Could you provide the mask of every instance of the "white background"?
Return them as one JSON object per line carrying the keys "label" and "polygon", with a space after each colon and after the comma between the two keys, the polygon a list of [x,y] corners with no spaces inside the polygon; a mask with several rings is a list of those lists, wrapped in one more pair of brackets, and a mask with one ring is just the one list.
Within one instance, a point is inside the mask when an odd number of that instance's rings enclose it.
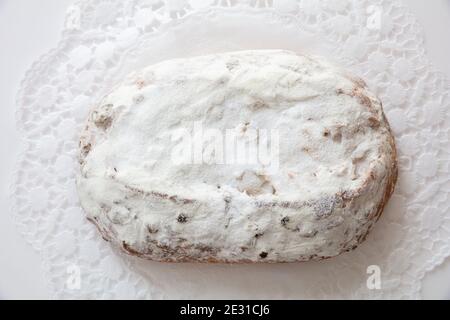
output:
{"label": "white background", "polygon": [[[19,136],[15,129],[14,108],[14,101],[20,82],[26,71],[37,58],[57,45],[64,22],[65,10],[75,0],[0,0],[0,193],[0,299],[45,299],[50,297],[41,268],[40,256],[23,240],[14,225],[8,202],[9,187],[18,149]],[[404,0],[424,28],[428,57],[435,65],[437,69],[444,72],[450,80],[450,0]],[[425,277],[422,295],[427,298],[450,299],[450,258],[445,263]]]}

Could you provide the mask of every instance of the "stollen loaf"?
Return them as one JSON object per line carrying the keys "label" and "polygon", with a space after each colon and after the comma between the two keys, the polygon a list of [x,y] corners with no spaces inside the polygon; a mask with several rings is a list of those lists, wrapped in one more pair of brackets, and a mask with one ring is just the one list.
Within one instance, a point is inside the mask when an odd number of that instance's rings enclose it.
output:
{"label": "stollen loaf", "polygon": [[220,262],[224,263],[308,261],[328,258],[353,249],[363,241],[381,214],[394,189],[397,176],[397,163],[394,139],[379,100],[368,88],[365,82],[319,57],[303,55],[283,50],[253,50],[232,52],[165,61],[149,66],[130,75],[92,108],[80,138],[77,186],[80,202],[90,221],[94,223],[105,240],[129,254],[152,260],[170,262]]}

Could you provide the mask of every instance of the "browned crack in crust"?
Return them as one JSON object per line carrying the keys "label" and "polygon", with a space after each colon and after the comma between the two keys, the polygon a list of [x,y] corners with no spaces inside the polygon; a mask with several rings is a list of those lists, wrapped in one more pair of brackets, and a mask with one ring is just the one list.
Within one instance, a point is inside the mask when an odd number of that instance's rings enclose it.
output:
{"label": "browned crack in crust", "polygon": [[93,217],[95,218],[86,217],[89,222],[93,223],[101,235],[104,240],[108,242],[112,241],[112,237],[110,233],[105,229],[101,227],[99,223],[97,218]]}
{"label": "browned crack in crust", "polygon": [[[343,75],[353,83],[353,89],[349,92],[344,90],[340,88],[336,90],[336,95],[340,95],[344,94],[357,99],[360,104],[364,106],[372,113],[376,114],[376,111],[373,105],[371,98],[367,96],[366,92],[367,88],[367,84],[360,78],[347,75]],[[372,125],[378,125],[372,122]]]}
{"label": "browned crack in crust", "polygon": [[90,125],[89,121],[88,121],[80,137],[78,145],[79,149],[78,156],[78,161],[81,167],[82,167],[84,163],[87,156],[88,156],[92,149],[94,145],[94,137],[90,129]]}
{"label": "browned crack in crust", "polygon": [[372,113],[376,114],[376,111],[373,106],[372,101],[365,93],[365,89],[361,87],[357,86],[355,86],[352,90],[351,92],[344,91],[343,89],[337,89],[336,92],[337,95],[341,95],[344,94],[357,99],[360,104],[366,107]]}
{"label": "browned crack in crust", "polygon": [[171,195],[164,193],[163,193],[156,191],[145,191],[139,188],[124,184],[124,187],[129,190],[135,195],[142,196],[146,197],[147,196],[153,197],[165,200],[169,200],[175,203],[180,204],[190,204],[195,202],[197,201],[193,199],[183,198],[176,195]]}
{"label": "browned crack in crust", "polygon": [[130,255],[140,257],[144,257],[144,255],[143,253],[139,251],[134,249],[131,245],[128,244],[124,241],[122,241],[122,243],[121,247],[125,253],[126,253]]}
{"label": "browned crack in crust", "polygon": [[355,76],[347,74],[346,73],[345,77],[354,83],[355,86],[362,88],[367,88],[367,84],[366,83],[362,78]]}

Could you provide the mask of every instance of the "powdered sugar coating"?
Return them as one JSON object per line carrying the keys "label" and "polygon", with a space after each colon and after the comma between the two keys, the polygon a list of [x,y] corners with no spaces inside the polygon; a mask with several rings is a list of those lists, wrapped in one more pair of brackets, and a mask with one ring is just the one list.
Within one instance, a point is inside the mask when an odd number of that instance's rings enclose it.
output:
{"label": "powdered sugar coating", "polygon": [[[90,219],[98,226],[104,237],[132,254],[155,260],[168,261],[285,262],[331,257],[353,248],[364,239],[393,190],[397,172],[394,143],[379,100],[368,91],[363,81],[351,76],[320,59],[277,50],[238,52],[168,61],[151,66],[131,76],[107,96],[92,112],[80,142],[81,156],[81,173],[78,178],[78,190],[82,204]],[[176,166],[170,161],[169,152],[175,145],[170,136],[174,129],[181,126],[187,127],[194,121],[202,121],[207,126],[223,129],[235,128],[247,123],[256,128],[278,129],[280,133],[279,169],[274,172],[263,166],[241,167],[221,165],[188,165]],[[255,176],[270,182],[272,188],[261,189]]]}

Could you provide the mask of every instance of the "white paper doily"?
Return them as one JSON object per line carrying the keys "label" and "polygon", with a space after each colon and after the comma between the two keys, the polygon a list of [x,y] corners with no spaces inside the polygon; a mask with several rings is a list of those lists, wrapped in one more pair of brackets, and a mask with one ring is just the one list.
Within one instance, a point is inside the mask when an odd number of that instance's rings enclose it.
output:
{"label": "white paper doily", "polygon": [[[18,163],[12,190],[13,209],[17,223],[27,240],[41,254],[50,288],[55,298],[379,298],[420,298],[421,278],[450,255],[450,155],[449,84],[441,74],[434,72],[425,55],[421,27],[400,1],[319,0],[145,0],[139,1],[101,0],[81,1],[70,7],[61,41],[56,48],[38,60],[27,73],[17,98],[17,125],[23,137],[24,149]],[[381,99],[397,140],[400,170],[397,189],[383,215],[366,241],[357,250],[326,261],[275,265],[231,265],[162,264],[126,257],[114,251],[85,219],[78,202],[74,180],[76,170],[77,138],[89,107],[96,103],[106,91],[126,74],[148,64],[170,58],[233,50],[258,48],[280,48],[323,55],[363,77]],[[381,289],[370,290],[366,283],[368,265],[377,265],[381,272]]]}

